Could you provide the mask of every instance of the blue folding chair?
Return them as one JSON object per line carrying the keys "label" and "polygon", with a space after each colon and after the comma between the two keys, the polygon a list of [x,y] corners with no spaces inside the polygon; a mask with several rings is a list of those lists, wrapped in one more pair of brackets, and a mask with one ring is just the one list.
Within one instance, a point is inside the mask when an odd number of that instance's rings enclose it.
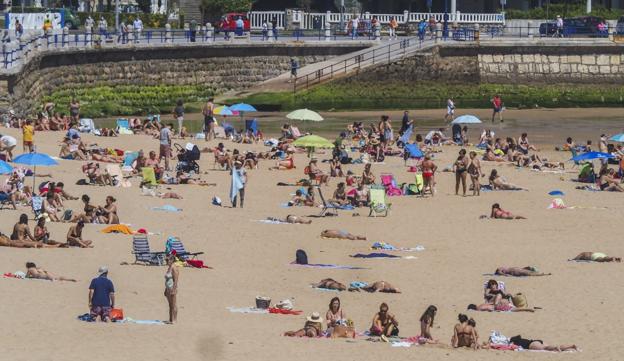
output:
{"label": "blue folding chair", "polygon": [[129,120],[125,118],[118,118],[116,122],[117,126],[117,129],[124,128],[128,130],[130,129],[129,122]]}
{"label": "blue folding chair", "polygon": [[258,126],[257,121],[254,117],[254,119],[249,119],[245,121],[245,129],[247,132],[251,131],[254,137],[257,137],[258,131]]}

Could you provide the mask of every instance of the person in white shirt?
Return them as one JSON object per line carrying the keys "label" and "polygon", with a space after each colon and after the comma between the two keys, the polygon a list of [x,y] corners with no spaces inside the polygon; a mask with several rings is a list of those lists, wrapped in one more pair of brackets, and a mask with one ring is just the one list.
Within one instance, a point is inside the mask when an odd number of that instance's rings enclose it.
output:
{"label": "person in white shirt", "polygon": [[557,15],[556,22],[556,26],[555,33],[552,35],[555,37],[563,37],[563,31],[564,23],[562,17],[559,15]]}
{"label": "person in white shirt", "polygon": [[351,20],[351,26],[352,34],[352,38],[357,38],[358,34],[357,33],[359,22],[359,20],[357,16],[354,16]]}
{"label": "person in white shirt", "polygon": [[263,41],[268,40],[268,24],[265,19],[262,24],[262,39]]}
{"label": "person in white shirt", "polygon": [[138,17],[134,20],[133,25],[134,34],[135,42],[137,43],[140,41],[139,40],[143,26],[143,24],[140,18]]}
{"label": "person in white shirt", "polygon": [[455,105],[451,98],[447,99],[447,112],[445,116],[445,121],[451,121],[454,119]]}
{"label": "person in white shirt", "polygon": [[108,25],[106,20],[102,16],[98,23],[98,27],[99,29],[100,35],[104,35],[106,34]]}
{"label": "person in white shirt", "polygon": [[12,151],[16,146],[17,142],[16,138],[13,137],[8,135],[3,135],[5,136],[0,135],[0,152],[6,152],[6,160],[7,162],[11,162],[13,157]]}

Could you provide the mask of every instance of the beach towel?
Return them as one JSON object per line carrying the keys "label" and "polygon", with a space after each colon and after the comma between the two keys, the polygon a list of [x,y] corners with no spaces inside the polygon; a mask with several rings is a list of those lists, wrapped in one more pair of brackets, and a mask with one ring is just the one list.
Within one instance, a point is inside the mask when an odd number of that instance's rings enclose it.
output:
{"label": "beach towel", "polygon": [[552,190],[554,191],[550,191],[548,194],[552,196],[563,196],[566,194],[563,191],[559,190]]}
{"label": "beach towel", "polygon": [[110,225],[100,231],[103,233],[122,233],[127,235],[131,235],[135,233],[133,230],[126,225],[120,224],[116,224],[114,225]]}
{"label": "beach towel", "polygon": [[271,307],[267,309],[270,314],[274,314],[293,315],[298,315],[302,314],[303,311],[297,310],[290,310],[278,308],[273,308]]}
{"label": "beach towel", "polygon": [[143,181],[144,183],[152,186],[156,186],[158,184],[156,180],[154,168],[152,167],[143,167],[142,169],[141,167]]}
{"label": "beach towel", "polygon": [[125,318],[125,319],[118,321],[115,322],[118,323],[130,323],[148,325],[164,325],[167,323],[166,322],[159,320],[135,320],[131,318]]}
{"label": "beach towel", "polygon": [[419,245],[415,247],[408,248],[400,247],[396,247],[390,244],[383,242],[375,242],[371,247],[371,249],[375,250],[396,251],[409,251],[407,252],[416,251],[424,251],[426,247]]}
{"label": "beach towel", "polygon": [[239,173],[235,168],[231,172],[231,176],[232,176],[231,180],[230,197],[231,202],[234,203],[234,200],[240,189],[242,189],[244,186]]}
{"label": "beach towel", "polygon": [[162,205],[164,206],[156,207],[152,207],[151,209],[156,211],[175,212],[179,212],[183,210],[171,205]]}
{"label": "beach towel", "polygon": [[248,314],[246,313],[257,314],[267,314],[270,312],[266,309],[261,309],[253,307],[245,307],[241,308],[231,307],[227,307],[228,310],[233,313],[243,313]]}
{"label": "beach towel", "polygon": [[401,258],[400,256],[392,255],[384,253],[375,253],[363,254],[359,253],[354,255],[350,255],[350,257],[357,258]]}
{"label": "beach towel", "polygon": [[367,268],[359,267],[342,265],[328,264],[298,264],[294,262],[293,262],[289,264],[291,265],[303,267],[314,268],[336,269],[348,269],[352,270],[365,269],[369,269]]}
{"label": "beach towel", "polygon": [[201,260],[197,260],[187,259],[186,262],[186,264],[192,267],[197,268],[203,268],[212,269],[212,268],[203,264],[205,263]]}
{"label": "beach towel", "polygon": [[255,222],[258,222],[268,224],[291,224],[288,222],[286,222],[278,220],[269,219],[266,219],[262,220],[255,220]]}
{"label": "beach towel", "polygon": [[360,281],[354,281],[350,283],[349,288],[358,289],[360,289],[368,286],[368,283]]}

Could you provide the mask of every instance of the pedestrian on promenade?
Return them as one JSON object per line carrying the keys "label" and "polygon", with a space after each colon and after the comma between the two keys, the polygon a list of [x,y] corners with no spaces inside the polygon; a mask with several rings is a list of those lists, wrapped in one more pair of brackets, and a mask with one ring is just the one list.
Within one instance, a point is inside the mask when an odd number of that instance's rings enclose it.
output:
{"label": "pedestrian on promenade", "polygon": [[393,16],[392,16],[389,23],[389,36],[390,40],[396,39],[396,30],[398,26],[398,23],[395,17]]}
{"label": "pedestrian on promenade", "polygon": [[274,38],[277,42],[278,38],[278,31],[277,26],[278,22],[277,21],[277,17],[273,17],[272,21],[271,19],[271,24]]}
{"label": "pedestrian on promenade", "polygon": [[290,77],[288,81],[289,83],[293,81],[293,77],[296,81],[297,75],[297,69],[299,68],[299,64],[297,58],[295,57],[291,57],[290,60],[290,64],[291,72]]}

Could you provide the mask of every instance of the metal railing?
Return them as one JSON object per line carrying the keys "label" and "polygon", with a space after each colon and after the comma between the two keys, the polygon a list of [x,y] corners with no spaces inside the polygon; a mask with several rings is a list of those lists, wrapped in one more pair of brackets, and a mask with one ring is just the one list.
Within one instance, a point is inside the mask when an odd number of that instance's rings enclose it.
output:
{"label": "metal railing", "polygon": [[371,49],[360,52],[352,56],[306,74],[296,77],[293,87],[293,92],[296,93],[301,90],[305,90],[312,86],[323,82],[360,69],[366,66],[383,63],[387,63],[399,57],[404,57],[412,52],[434,44],[435,40],[426,40],[421,37],[410,37],[405,39],[399,40],[382,46],[378,46]]}

